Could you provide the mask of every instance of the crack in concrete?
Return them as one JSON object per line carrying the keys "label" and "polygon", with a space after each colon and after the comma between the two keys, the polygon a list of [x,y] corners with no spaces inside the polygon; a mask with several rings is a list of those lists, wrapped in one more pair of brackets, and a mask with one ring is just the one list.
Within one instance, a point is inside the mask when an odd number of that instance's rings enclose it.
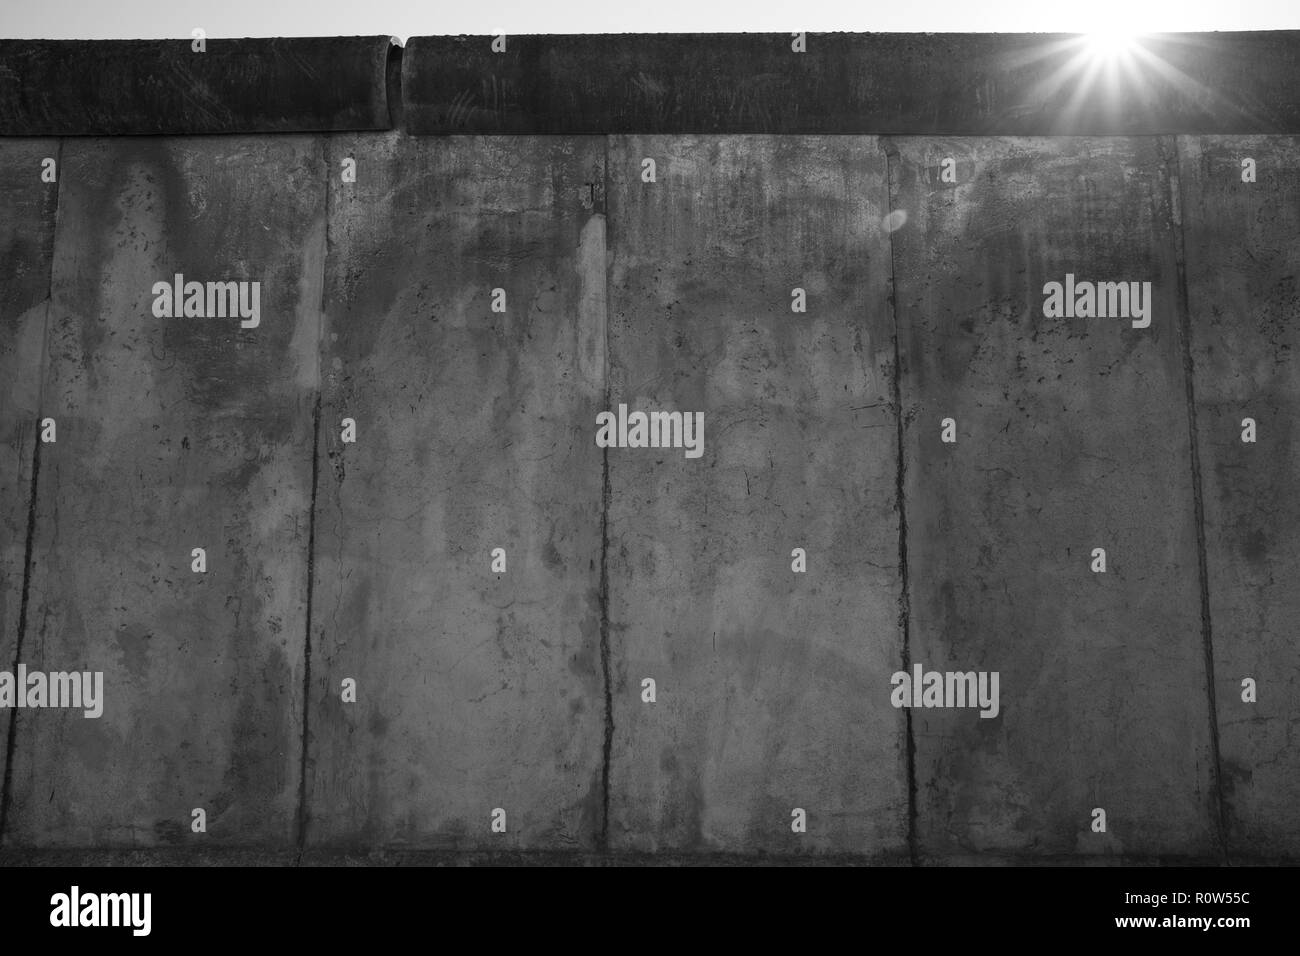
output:
{"label": "crack in concrete", "polygon": [[[598,844],[601,853],[608,852],[610,788],[610,768],[614,728],[609,639],[610,621],[609,617],[608,532],[609,507],[612,495],[610,477],[608,447],[602,450],[602,483],[601,548],[599,594],[600,622],[600,650],[605,706],[601,785],[602,793],[602,810]],[[606,408],[610,407],[611,399],[609,367],[610,359],[609,334],[609,298],[611,261],[609,251],[611,247],[610,232],[612,228],[611,218],[608,214],[609,190],[609,158],[610,136],[605,136],[603,177],[605,181],[604,197],[606,217],[605,248],[606,275],[605,320],[604,403]]]}
{"label": "crack in concrete", "polygon": [[1177,308],[1182,349],[1196,535],[1203,650],[1206,673],[1214,793],[1216,806],[1216,831],[1223,865],[1230,864],[1227,813],[1223,793],[1211,611],[1209,591],[1203,496],[1194,378],[1194,364],[1191,346],[1191,328],[1183,231],[1183,195],[1177,137],[1159,137],[1157,147],[1168,184],[1168,196],[1177,274]]}
{"label": "crack in concrete", "polygon": [[[25,549],[19,617],[12,672],[17,673],[22,656],[29,607],[30,585],[37,505],[37,497],[41,441],[40,414],[38,410],[33,456],[29,496],[29,511],[26,528]],[[8,819],[12,785],[12,777],[16,745],[16,734],[19,712],[15,708],[11,712],[7,736],[3,782],[3,788],[0,792],[0,845],[3,845]],[[19,688],[18,693],[26,692],[24,688]]]}
{"label": "crack in concrete", "polygon": [[[38,479],[39,475],[45,374],[48,364],[50,310],[52,300],[53,276],[62,184],[62,178],[56,178],[54,218],[54,225],[51,231],[50,261],[41,340],[40,373],[37,378],[38,387],[35,436],[29,496],[29,511],[25,533],[24,560],[19,613],[12,672],[16,673],[22,658],[30,602],[31,576],[37,509]],[[5,747],[5,761],[3,779],[0,785],[0,846],[3,846],[7,828],[12,789],[12,778],[16,744],[19,711],[15,709],[11,712]],[[59,138],[56,147],[55,170],[62,172],[62,148],[64,140]]]}
{"label": "crack in concrete", "polygon": [[305,623],[304,668],[302,688],[303,698],[303,710],[296,836],[297,852],[294,865],[300,865],[302,855],[305,851],[308,822],[307,795],[311,682],[311,654],[314,588],[315,520],[317,501],[319,467],[318,462],[321,396],[318,389],[313,412],[313,446],[310,512],[308,528],[307,580]]}
{"label": "crack in concrete", "polygon": [[313,606],[314,598],[316,513],[319,482],[319,451],[323,381],[321,355],[324,339],[323,332],[328,284],[328,266],[330,251],[330,175],[333,153],[328,136],[321,144],[325,163],[324,202],[324,248],[320,257],[321,269],[321,300],[318,318],[316,392],[313,410],[313,431],[311,469],[311,488],[307,551],[307,582],[306,595],[301,750],[294,865],[300,865],[305,851],[309,818],[307,798],[311,684]]}
{"label": "crack in concrete", "polygon": [[[901,352],[899,338],[894,233],[892,229],[889,233],[890,257],[890,284],[889,305],[894,324],[893,350],[892,401],[896,418],[896,504],[899,516],[899,569],[901,580],[898,621],[902,632],[902,670],[911,671],[910,642],[910,591],[908,571],[907,526],[905,499],[906,469],[905,440],[905,420],[902,411],[901,384]],[[907,837],[908,857],[913,866],[918,865],[917,824],[917,786],[915,764],[915,740],[911,709],[904,708],[907,750],[907,780],[908,802]],[[880,138],[877,142],[886,159],[886,203],[892,213],[894,194],[894,163],[899,155],[893,143]]]}

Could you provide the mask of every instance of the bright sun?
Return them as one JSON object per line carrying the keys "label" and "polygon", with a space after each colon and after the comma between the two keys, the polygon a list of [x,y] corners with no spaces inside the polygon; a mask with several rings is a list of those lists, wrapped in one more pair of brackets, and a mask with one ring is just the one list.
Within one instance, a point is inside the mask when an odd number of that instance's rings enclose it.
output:
{"label": "bright sun", "polygon": [[1097,60],[1113,60],[1133,50],[1137,41],[1137,34],[1131,31],[1110,29],[1092,32],[1087,35],[1087,48],[1091,57]]}

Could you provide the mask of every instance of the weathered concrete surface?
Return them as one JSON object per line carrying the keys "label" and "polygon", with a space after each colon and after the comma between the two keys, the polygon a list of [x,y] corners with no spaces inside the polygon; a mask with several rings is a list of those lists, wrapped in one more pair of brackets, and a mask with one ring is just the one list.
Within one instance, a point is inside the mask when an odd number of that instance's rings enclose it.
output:
{"label": "weathered concrete surface", "polygon": [[[1211,619],[1213,625],[1217,707],[1229,845],[1235,855],[1295,857],[1300,851],[1300,658],[1295,631],[1300,615],[1300,595],[1293,580],[1300,565],[1300,507],[1295,494],[1295,478],[1300,466],[1300,376],[1295,361],[1300,342],[1295,326],[1300,300],[1300,140],[1272,137],[1192,138],[1179,138],[1184,227]],[[1257,682],[1257,703],[1244,703],[1242,680],[1248,677]],[[1256,421],[1256,443],[1243,443],[1243,418]],[[1256,183],[1242,182],[1244,158],[1256,161]]]}
{"label": "weathered concrete surface", "polygon": [[792,33],[507,36],[505,52],[494,52],[489,36],[415,37],[408,42],[403,61],[403,101],[408,129],[414,133],[864,133],[986,135],[1300,132],[1300,31],[1148,35],[1118,69],[1098,65],[1081,34],[807,34],[805,53],[794,53]]}
{"label": "weathered concrete surface", "polygon": [[[987,720],[971,709],[914,709],[918,839],[923,855],[949,859],[982,852],[1211,855],[1214,851],[1214,779],[1199,600],[1198,569],[1172,219],[1159,140],[899,140],[892,171],[892,204],[908,218],[894,235],[898,326],[902,351],[910,605],[910,657],[926,669],[1000,672],[1000,716]],[[1044,282],[1063,281],[1067,272],[1090,281],[1151,281],[1155,301],[1150,328],[1137,330],[1125,319],[1044,319]],[[941,419],[955,418],[957,443],[941,444]],[[1093,833],[1091,811],[1099,806],[1107,813],[1107,833]],[[941,182],[942,159],[956,160],[957,184]],[[1092,549],[1106,549],[1107,572],[1091,573]]]}
{"label": "weathered concrete surface", "polygon": [[[611,846],[624,849],[904,854],[906,789],[904,715],[888,706],[888,676],[900,658],[896,432],[891,409],[892,324],[888,308],[889,245],[883,228],[886,165],[874,138],[616,137],[610,139],[611,286],[610,293],[610,408],[704,412],[704,455],[688,460],[681,449],[609,448],[608,556],[614,735],[611,757]],[[807,292],[807,314],[792,313],[792,288]],[[807,811],[807,834],[791,832],[794,808]],[[792,549],[806,549],[807,573],[792,572]],[[657,703],[642,702],[642,679],[656,680]],[[643,157],[656,160],[656,183],[642,182]]]}
{"label": "weathered concrete surface", "polygon": [[[604,385],[604,216],[595,203],[603,180],[604,142],[595,138],[417,140],[396,135],[338,138],[332,142],[331,169],[356,159],[356,183],[331,175],[327,314],[317,502],[310,722],[309,844],[455,849],[594,847],[602,822],[601,763],[604,717],[599,594],[602,469],[591,426]],[[356,444],[341,442],[342,419],[356,421]],[[345,678],[357,681],[357,703],[340,700]],[[491,572],[494,548],[505,549],[506,573]],[[492,833],[491,813],[506,810],[506,832]],[[491,311],[495,288],[505,290],[505,313]]]}
{"label": "weathered concrete surface", "polygon": [[[38,432],[42,357],[49,296],[58,184],[42,182],[42,160],[59,157],[57,140],[13,140],[0,143],[0,670],[11,670],[18,648],[21,601],[32,488],[32,466]],[[11,710],[0,708],[0,780],[4,778]]]}
{"label": "weathered concrete surface", "polygon": [[391,37],[363,37],[244,39],[207,39],[205,52],[194,51],[192,39],[107,41],[0,40],[0,136],[240,133],[278,133],[389,128],[390,122],[386,73]]}
{"label": "weathered concrete surface", "polygon": [[[725,136],[416,138],[387,133],[312,137],[66,140],[57,185],[40,182],[40,160],[60,155],[57,140],[7,139],[0,153],[0,668],[105,670],[108,704],[100,721],[54,710],[18,712],[3,863],[95,848],[87,859],[647,863],[906,860],[909,807],[906,714],[889,706],[890,674],[907,663],[1000,672],[1001,714],[914,709],[916,828],[922,862],[1106,862],[1217,858],[1215,781],[1172,196],[1181,196],[1222,780],[1230,857],[1236,861],[1300,856],[1296,599],[1285,577],[1296,560],[1293,332],[1300,209],[1300,144],[1277,136],[1170,140],[900,139],[890,202],[881,143],[865,137]],[[1069,272],[1088,280],[1152,280],[1157,298],[1150,330],[1116,319],[1044,319],[1042,285]],[[595,413],[618,406],[705,412],[705,453],[595,447]],[[185,277],[262,281],[262,323],[153,317],[152,284]],[[785,123],[751,90],[729,102],[656,92],[648,72],[618,122],[689,125],[712,102],[718,123]],[[890,269],[902,336],[910,643],[902,630]],[[17,649],[37,418],[57,418],[58,443],[40,446],[27,630]],[[489,124],[519,90],[498,84],[497,100],[458,99],[456,122]],[[297,828],[307,713],[306,830]],[[997,87],[982,120],[1001,121],[1009,87]],[[188,831],[191,808],[208,810],[208,835]],[[939,442],[939,419],[957,419],[958,444]],[[791,573],[791,548],[808,549],[808,574]],[[209,572],[190,572],[193,546],[207,547]],[[1093,546],[1107,548],[1107,573],[1088,571]],[[357,419],[358,443],[340,443],[341,418]],[[1260,423],[1257,445],[1239,441],[1245,416]],[[1108,833],[1089,832],[1092,808],[1107,809]],[[1239,181],[1245,155],[1258,161],[1259,183]],[[794,286],[808,290],[808,313],[789,311]],[[808,834],[790,832],[792,808],[808,811]],[[956,158],[957,185],[939,181],[943,157]],[[1259,681],[1259,703],[1240,701],[1245,676]],[[358,703],[339,700],[344,677],[358,680]],[[657,703],[641,702],[641,678],[657,680]],[[642,158],[657,159],[657,183],[641,182]],[[340,181],[343,158],[357,159],[357,183]],[[490,832],[494,807],[507,810],[507,833]],[[490,571],[494,547],[506,549],[508,572]],[[495,287],[508,293],[507,313],[490,311]]]}
{"label": "weathered concrete surface", "polygon": [[493,52],[491,36],[416,37],[403,55],[386,37],[208,39],[206,52],[194,52],[191,38],[124,41],[0,40],[0,136],[300,132],[387,129],[406,116],[412,133],[859,133],[988,135],[1300,132],[1300,31],[1146,35],[1141,49],[1111,74],[1093,59],[1084,36],[1067,34],[807,34],[805,53],[793,52],[791,33],[508,36],[504,53]]}
{"label": "weathered concrete surface", "polygon": [[[105,704],[98,720],[70,710],[19,710],[8,843],[22,846],[143,846],[180,843],[277,845],[291,841],[299,781],[311,453],[324,235],[323,155],[319,139],[288,137],[275,139],[65,141],[64,148],[43,411],[57,420],[57,443],[42,446],[29,621],[22,661],[31,669],[103,671]],[[238,319],[154,317],[152,285],[178,272],[193,280],[260,280],[260,327],[241,330]],[[191,834],[191,809],[206,809],[207,834]],[[191,548],[206,547],[207,573],[191,571]]]}

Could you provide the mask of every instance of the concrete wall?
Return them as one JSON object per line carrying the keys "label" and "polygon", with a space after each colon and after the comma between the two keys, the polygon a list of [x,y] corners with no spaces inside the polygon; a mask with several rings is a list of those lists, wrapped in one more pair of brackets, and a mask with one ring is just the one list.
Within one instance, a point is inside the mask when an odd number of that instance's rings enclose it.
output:
{"label": "concrete wall", "polygon": [[[27,556],[35,526],[32,505],[41,404],[41,370],[44,366],[45,334],[50,291],[57,191],[29,172],[40,169],[43,158],[58,156],[58,140],[8,140],[0,142],[0,159],[8,173],[0,178],[0,332],[0,487],[0,649],[0,661],[13,662],[19,650],[19,635],[27,628]],[[9,780],[13,710],[0,708],[0,733],[7,744],[0,771]],[[0,802],[0,820],[5,808]]]}
{"label": "concrete wall", "polygon": [[[873,862],[1293,860],[1300,852],[1296,603],[1285,572],[1296,561],[1292,408],[1300,150],[1281,119],[1261,132],[1197,135],[1093,136],[952,128],[823,135],[729,127],[755,113],[630,108],[593,136],[548,127],[552,100],[528,102],[523,129],[564,135],[476,135],[521,110],[505,83],[496,114],[440,75],[432,40],[385,59],[367,39],[348,68],[369,79],[330,100],[326,120],[284,105],[292,131],[243,114],[227,136],[0,138],[0,669],[103,671],[104,717],[57,709],[1,709],[0,860],[382,859],[837,860]],[[704,451],[596,447],[596,414],[619,407],[704,412]],[[261,281],[261,320],[155,317],[152,285],[173,277]],[[1000,712],[891,706],[891,674],[912,669],[999,672]],[[1043,316],[1044,282],[1150,281],[1152,322]],[[539,62],[560,90],[575,45],[529,61],[542,38],[523,38],[501,73]],[[416,136],[441,96],[475,135]],[[32,134],[60,109],[57,95],[8,130]],[[1288,33],[1265,44],[1285,61],[1298,47]],[[1242,443],[1242,418],[1256,419],[1258,442]],[[43,158],[57,159],[58,182],[41,180]],[[1188,119],[1175,97],[1163,119]]]}
{"label": "concrete wall", "polygon": [[[205,807],[215,842],[277,846],[293,840],[298,790],[317,337],[324,243],[323,158],[321,140],[305,137],[230,139],[88,139],[63,144],[41,410],[56,421],[57,441],[42,445],[30,558],[29,615],[20,662],[47,669],[103,671],[106,699],[103,717],[88,720],[77,710],[18,710],[6,841],[40,846],[153,845],[185,840],[191,808]],[[264,321],[254,330],[229,320],[159,320],[153,313],[153,283],[175,275],[261,279]],[[207,572],[192,573],[192,548],[206,549]]]}
{"label": "concrete wall", "polygon": [[[1300,457],[1295,411],[1300,400],[1300,381],[1292,357],[1297,345],[1294,321],[1300,302],[1300,247],[1300,142],[1294,137],[1182,138],[1179,154],[1185,225],[1190,341],[1195,371],[1195,418],[1202,486],[1209,614],[1214,626],[1215,700],[1221,745],[1226,822],[1230,844],[1250,853],[1296,855],[1300,850],[1300,789],[1295,740],[1300,694],[1300,656],[1291,624],[1300,612],[1300,601],[1289,575],[1300,559],[1300,508],[1292,491]],[[1241,183],[1241,160],[1253,158],[1260,173],[1256,184]],[[1242,703],[1242,681],[1248,677],[1259,682],[1258,703]],[[1256,421],[1259,439],[1252,445],[1240,441],[1246,417]]]}
{"label": "concrete wall", "polygon": [[[790,853],[905,854],[907,796],[903,716],[882,692],[901,654],[895,428],[890,410],[892,350],[889,238],[880,225],[887,205],[885,158],[869,137],[611,137],[609,144],[609,403],[630,408],[704,411],[705,453],[695,460],[676,449],[608,449],[607,547],[614,734],[610,765],[612,846],[648,850],[736,850]],[[808,313],[791,314],[793,288],[807,292]],[[808,811],[808,833],[791,832],[794,808]],[[641,701],[644,678],[656,680],[657,703]],[[656,159],[657,182],[642,182],[644,158]],[[792,573],[795,548],[806,551],[808,572]]]}
{"label": "concrete wall", "polygon": [[[590,433],[603,388],[603,285],[603,217],[591,207],[589,184],[603,180],[604,144],[599,139],[469,139],[452,143],[393,134],[339,137],[331,142],[331,167],[351,156],[358,164],[358,183],[331,187],[316,494],[307,834],[308,845],[388,845],[418,849],[529,848],[582,850],[596,847],[604,813],[601,770],[605,701],[601,662],[600,549],[601,456]],[[505,809],[507,829],[493,842],[485,826],[493,809]],[[342,680],[358,681],[357,704],[342,703]],[[359,440],[343,444],[341,421],[354,419]],[[492,312],[492,289],[504,289],[506,312]],[[493,549],[504,548],[505,573],[492,573]]]}
{"label": "concrete wall", "polygon": [[[1211,854],[1216,804],[1199,602],[1197,551],[1173,217],[1161,139],[901,140],[891,169],[895,204],[909,219],[894,235],[897,314],[902,362],[912,659],[939,670],[998,670],[1005,698],[999,718],[973,720],[962,710],[914,712],[919,840],[924,850],[942,855],[999,851],[1071,854]],[[1069,274],[1085,279],[1150,280],[1154,307],[1147,330],[1119,318],[1044,318],[1042,287]],[[1107,834],[1094,834],[1084,807],[1107,810]],[[941,182],[941,162],[955,158],[958,183]],[[1092,572],[1094,547],[1106,550],[1106,573]],[[944,418],[955,420],[956,443],[940,441]]]}

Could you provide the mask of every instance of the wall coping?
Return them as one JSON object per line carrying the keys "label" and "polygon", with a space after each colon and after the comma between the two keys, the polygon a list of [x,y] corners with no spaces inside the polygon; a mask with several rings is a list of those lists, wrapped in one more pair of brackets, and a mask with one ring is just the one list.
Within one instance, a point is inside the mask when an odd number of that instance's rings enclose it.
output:
{"label": "wall coping", "polygon": [[1078,34],[807,33],[805,53],[792,51],[792,34],[644,34],[507,36],[504,52],[494,52],[489,36],[413,37],[403,49],[388,37],[207,40],[205,53],[193,52],[190,39],[122,41],[0,40],[0,136],[32,136],[320,132],[401,128],[414,135],[495,134],[750,134],[1017,135],[1300,134],[1300,30],[1149,35],[1123,71],[1094,71]]}

